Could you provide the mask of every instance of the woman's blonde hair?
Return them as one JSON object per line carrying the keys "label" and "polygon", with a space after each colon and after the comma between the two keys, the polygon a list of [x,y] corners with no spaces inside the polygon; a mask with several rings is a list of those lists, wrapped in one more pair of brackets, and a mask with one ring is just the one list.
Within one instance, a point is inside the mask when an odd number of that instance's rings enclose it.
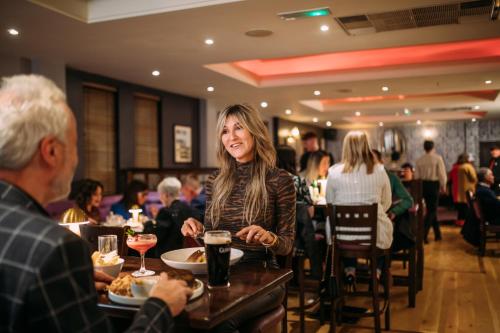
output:
{"label": "woman's blonde hair", "polygon": [[321,162],[322,161],[324,157],[328,157],[330,159],[329,155],[325,152],[320,150],[321,151],[312,152],[309,156],[307,166],[304,172],[304,177],[308,182],[312,182],[317,180],[320,178],[319,169]]}
{"label": "woman's blonde hair", "polygon": [[367,134],[362,131],[349,131],[346,136],[343,143],[342,159],[341,163],[345,164],[342,171],[344,173],[350,173],[358,169],[362,164],[366,164],[367,174],[373,173],[374,166],[376,163],[369,144]]}
{"label": "woman's blonde hair", "polygon": [[244,128],[248,130],[254,141],[253,150],[253,162],[251,166],[251,177],[246,186],[244,197],[243,215],[245,220],[249,225],[256,220],[260,213],[267,211],[268,197],[266,182],[266,174],[269,169],[275,167],[276,163],[276,153],[267,129],[258,112],[248,105],[242,104],[235,104],[227,107],[219,114],[216,131],[218,136],[216,144],[216,152],[220,167],[220,171],[214,180],[212,186],[212,197],[206,213],[215,229],[218,226],[223,208],[226,204],[232,190],[236,185],[236,178],[237,162],[229,153],[225,148],[222,142],[222,137],[223,131],[227,118],[231,116],[236,117],[240,125]]}

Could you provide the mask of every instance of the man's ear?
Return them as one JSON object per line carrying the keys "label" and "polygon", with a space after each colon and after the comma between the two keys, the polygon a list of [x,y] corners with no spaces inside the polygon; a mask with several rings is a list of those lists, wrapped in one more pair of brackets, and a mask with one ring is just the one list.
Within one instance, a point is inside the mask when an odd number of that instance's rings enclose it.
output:
{"label": "man's ear", "polygon": [[48,136],[43,138],[40,142],[40,152],[41,160],[46,164],[51,167],[57,166],[59,151],[60,148],[57,141],[55,137],[51,136]]}

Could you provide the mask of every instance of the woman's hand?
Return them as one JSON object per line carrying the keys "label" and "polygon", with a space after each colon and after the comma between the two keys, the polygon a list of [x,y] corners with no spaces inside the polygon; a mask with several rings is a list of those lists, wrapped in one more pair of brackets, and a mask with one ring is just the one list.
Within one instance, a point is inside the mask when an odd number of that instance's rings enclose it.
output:
{"label": "woman's hand", "polygon": [[249,244],[271,244],[274,240],[274,236],[260,226],[256,225],[251,225],[240,230],[236,235],[238,237],[242,240],[244,240]]}
{"label": "woman's hand", "polygon": [[187,218],[189,219],[185,220],[181,228],[181,233],[185,236],[195,237],[199,235],[197,234],[203,233],[204,228],[202,224],[197,220],[193,218]]}

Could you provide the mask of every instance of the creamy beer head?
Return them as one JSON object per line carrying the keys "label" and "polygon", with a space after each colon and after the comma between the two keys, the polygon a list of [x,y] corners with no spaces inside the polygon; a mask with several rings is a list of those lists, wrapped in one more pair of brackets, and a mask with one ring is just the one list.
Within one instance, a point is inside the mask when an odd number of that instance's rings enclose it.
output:
{"label": "creamy beer head", "polygon": [[204,238],[204,243],[206,244],[217,245],[230,244],[231,242],[231,236],[229,232],[225,231],[220,231],[214,232],[210,231],[205,233]]}
{"label": "creamy beer head", "polygon": [[208,278],[208,289],[220,287],[228,287],[229,283],[231,243],[231,235],[229,231],[207,231],[204,236],[205,250],[207,262]]}

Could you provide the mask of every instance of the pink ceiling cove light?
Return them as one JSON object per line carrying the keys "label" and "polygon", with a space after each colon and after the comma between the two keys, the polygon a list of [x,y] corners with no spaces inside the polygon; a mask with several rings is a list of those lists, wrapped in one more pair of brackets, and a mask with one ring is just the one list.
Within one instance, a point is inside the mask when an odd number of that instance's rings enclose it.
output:
{"label": "pink ceiling cove light", "polygon": [[231,63],[235,67],[248,72],[259,79],[263,79],[272,77],[327,72],[346,71],[404,65],[441,63],[446,62],[481,60],[500,60],[500,38],[444,43],[366,50],[330,53],[297,57],[273,59],[261,59],[238,61]]}
{"label": "pink ceiling cove light", "polygon": [[392,95],[367,96],[351,97],[331,99],[324,99],[320,100],[323,105],[336,105],[350,103],[371,103],[377,101],[402,100],[408,100],[421,98],[440,97],[463,96],[467,96],[490,101],[494,101],[498,94],[498,90],[484,90],[480,91],[471,91],[453,92],[447,93],[425,94]]}

